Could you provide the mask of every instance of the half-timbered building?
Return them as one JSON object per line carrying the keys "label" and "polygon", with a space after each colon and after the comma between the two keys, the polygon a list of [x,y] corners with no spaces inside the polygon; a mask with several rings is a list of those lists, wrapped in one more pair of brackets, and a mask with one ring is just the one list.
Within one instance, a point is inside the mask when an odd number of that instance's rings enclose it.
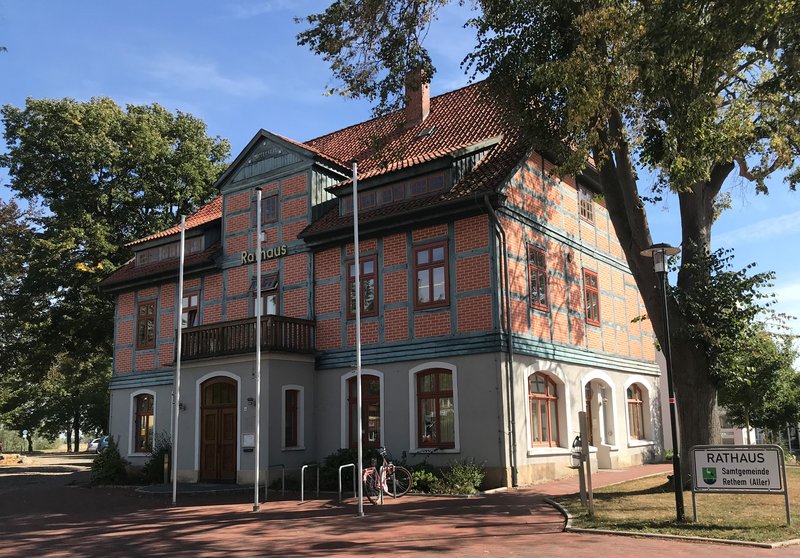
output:
{"label": "half-timbered building", "polygon": [[[170,436],[173,426],[176,330],[182,334],[178,477],[182,481],[252,481],[254,477],[255,403],[255,290],[262,288],[261,443],[269,465],[282,464],[291,469],[321,459],[339,448],[355,447],[359,434],[367,447],[385,445],[396,455],[406,451],[411,464],[429,454],[429,463],[442,464],[455,458],[472,458],[486,465],[488,485],[526,484],[569,474],[570,448],[578,430],[578,411],[588,413],[594,465],[605,469],[639,463],[660,452],[659,373],[654,354],[654,338],[637,291],[590,168],[576,178],[557,178],[547,157],[530,149],[512,121],[484,95],[486,85],[478,83],[430,99],[427,85],[408,91],[406,108],[302,143],[261,129],[218,181],[219,196],[186,220],[185,295],[177,302],[178,226],[133,242],[134,258],[104,281],[103,287],[116,301],[110,428],[127,460],[142,464],[157,435]],[[351,163],[358,161],[363,388],[362,433],[357,432],[355,361],[355,278]],[[260,238],[255,215],[256,187],[263,189]],[[263,251],[262,274],[256,277],[256,251]]]}

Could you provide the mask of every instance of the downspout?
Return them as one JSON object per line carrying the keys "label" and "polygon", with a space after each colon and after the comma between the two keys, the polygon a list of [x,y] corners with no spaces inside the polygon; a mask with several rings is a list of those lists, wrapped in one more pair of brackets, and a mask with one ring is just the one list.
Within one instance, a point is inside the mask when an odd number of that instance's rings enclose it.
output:
{"label": "downspout", "polygon": [[507,335],[507,354],[506,358],[507,374],[506,380],[508,393],[507,399],[509,428],[510,466],[512,477],[512,487],[518,487],[517,454],[516,437],[514,376],[513,367],[514,358],[511,322],[510,288],[507,243],[507,239],[505,231],[488,199],[488,195],[484,195],[483,201],[488,214],[501,238],[501,246],[502,254],[501,263],[505,286],[502,290],[505,308],[505,327]]}

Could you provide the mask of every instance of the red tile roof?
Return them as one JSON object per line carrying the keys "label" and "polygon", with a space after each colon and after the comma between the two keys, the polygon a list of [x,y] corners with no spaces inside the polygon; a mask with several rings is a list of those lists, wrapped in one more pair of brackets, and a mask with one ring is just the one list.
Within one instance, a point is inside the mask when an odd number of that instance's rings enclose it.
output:
{"label": "red tile roof", "polygon": [[[221,217],[222,204],[222,197],[218,196],[212,200],[186,219],[186,229],[187,231],[209,222],[213,221]],[[167,229],[136,240],[127,244],[127,246],[134,246],[152,240],[180,233],[180,224]]]}
{"label": "red tile roof", "polygon": [[[494,139],[501,138],[480,162],[448,191],[361,213],[360,219],[372,220],[397,212],[411,211],[444,202],[495,191],[525,155],[528,147],[506,112],[491,99],[484,81],[431,98],[429,115],[422,123],[406,128],[403,109],[301,143],[287,138],[282,138],[346,169],[354,159],[359,162],[359,179],[367,179],[442,158],[461,150]],[[352,215],[340,216],[337,206],[303,230],[303,236],[311,236],[352,224]],[[186,226],[188,230],[221,218],[222,200],[218,196],[187,219]],[[178,225],[130,243],[129,247],[179,233]],[[346,187],[350,181],[345,180],[333,187],[334,191]],[[114,278],[131,264],[127,264],[106,280]],[[420,133],[432,129],[432,133]]]}
{"label": "red tile roof", "polygon": [[[339,161],[358,161],[359,177],[364,179],[408,167],[452,153],[457,150],[500,136],[513,143],[521,139],[518,130],[511,124],[507,114],[488,95],[488,87],[483,81],[430,99],[430,115],[421,123],[408,128],[404,127],[404,111],[400,110],[305,142],[301,145]],[[426,135],[420,133],[431,128],[434,132]]]}

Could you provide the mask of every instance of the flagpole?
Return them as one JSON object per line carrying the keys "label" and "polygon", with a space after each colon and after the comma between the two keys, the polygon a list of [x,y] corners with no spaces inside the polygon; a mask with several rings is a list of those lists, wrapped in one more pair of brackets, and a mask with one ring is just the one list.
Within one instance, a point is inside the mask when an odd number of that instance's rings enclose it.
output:
{"label": "flagpole", "polygon": [[172,456],[172,481],[173,485],[172,496],[172,506],[176,505],[177,487],[177,473],[178,469],[177,465],[178,435],[179,430],[178,426],[180,406],[180,374],[182,355],[182,305],[183,297],[184,275],[185,245],[185,216],[181,215],[179,262],[178,292],[177,301],[177,323],[178,325],[176,337],[176,357],[175,378],[174,383],[175,387],[174,408]]}
{"label": "flagpole", "polygon": [[361,352],[361,317],[359,239],[358,214],[357,169],[357,161],[353,160],[352,164],[354,243],[355,267],[355,300],[356,354],[357,412],[357,447],[358,501],[358,516],[364,516],[363,501],[363,436],[362,413]]}
{"label": "flagpole", "polygon": [[257,200],[256,219],[256,290],[255,313],[256,325],[255,330],[256,344],[256,398],[255,413],[256,417],[255,434],[255,471],[253,512],[260,511],[259,494],[260,445],[260,427],[261,379],[261,319],[262,311],[261,288],[261,213],[262,189],[257,186],[256,191]]}

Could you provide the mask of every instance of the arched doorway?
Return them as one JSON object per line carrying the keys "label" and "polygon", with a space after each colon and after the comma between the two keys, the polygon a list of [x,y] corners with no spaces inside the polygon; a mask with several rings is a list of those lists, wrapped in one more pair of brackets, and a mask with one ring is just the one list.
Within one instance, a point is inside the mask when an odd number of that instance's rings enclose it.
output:
{"label": "arched doorway", "polygon": [[237,386],[235,380],[227,377],[216,377],[203,382],[200,389],[201,401],[201,423],[200,480],[211,482],[236,482],[237,432]]}

